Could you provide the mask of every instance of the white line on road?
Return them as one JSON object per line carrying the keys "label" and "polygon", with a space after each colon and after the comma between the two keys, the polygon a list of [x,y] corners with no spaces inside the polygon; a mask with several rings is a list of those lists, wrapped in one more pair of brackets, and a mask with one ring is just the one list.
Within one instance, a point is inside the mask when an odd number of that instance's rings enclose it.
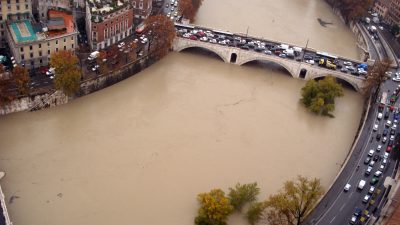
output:
{"label": "white line on road", "polygon": [[351,197],[353,193],[353,192],[349,194],[348,197],[348,198],[352,198]]}
{"label": "white line on road", "polygon": [[345,204],[343,205],[342,206],[340,209],[341,212],[343,208],[344,208]]}
{"label": "white line on road", "polygon": [[[362,150],[363,151],[359,152],[359,159],[357,163],[358,166],[361,160],[363,158],[361,157],[366,150],[368,146],[370,139],[372,135],[373,131],[371,128],[369,131],[368,137],[365,142],[364,144],[365,145],[361,147]],[[336,198],[331,205],[324,213],[315,224],[316,225],[318,225],[322,220],[328,213],[333,207],[338,200],[344,192],[340,192],[338,196]],[[378,111],[376,108],[373,113],[373,117],[371,118],[376,118]],[[348,180],[348,182],[349,182],[356,172],[356,170],[355,169]],[[350,193],[348,197],[350,198],[353,193],[354,192]],[[357,151],[355,148],[354,151]],[[333,220],[335,217],[331,220],[333,221]]]}
{"label": "white line on road", "polygon": [[330,222],[331,223],[335,220],[336,216],[334,217],[333,218]]}

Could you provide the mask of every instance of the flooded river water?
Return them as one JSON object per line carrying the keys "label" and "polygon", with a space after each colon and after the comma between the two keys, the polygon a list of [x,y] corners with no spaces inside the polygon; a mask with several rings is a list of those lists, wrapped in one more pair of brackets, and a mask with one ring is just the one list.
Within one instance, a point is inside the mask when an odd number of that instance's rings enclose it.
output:
{"label": "flooded river water", "polygon": [[[305,81],[293,79],[283,71],[256,64],[245,65],[241,67],[223,63],[220,59],[191,51],[179,53],[172,53],[164,59],[133,77],[106,89],[78,99],[66,105],[31,113],[17,113],[0,118],[0,169],[8,174],[1,182],[7,198],[10,215],[15,225],[34,225],[91,224],[101,225],[120,224],[175,225],[192,224],[197,208],[196,195],[216,187],[226,190],[238,182],[244,183],[257,181],[262,190],[261,198],[265,198],[279,189],[284,181],[293,178],[298,174],[321,178],[325,188],[329,185],[339,170],[352,143],[358,126],[362,109],[362,97],[354,91],[346,90],[344,97],[338,100],[334,119],[315,116],[305,110],[299,103],[299,92]],[[248,2],[227,0],[214,1],[205,0],[197,18],[197,23],[231,31],[246,32],[249,25],[249,34],[304,45],[309,38],[311,47],[354,58],[358,56],[354,38],[349,30],[331,13],[329,8],[323,1],[311,0],[253,0]],[[241,218],[233,216],[229,224],[246,224]],[[318,18],[333,24],[323,28],[318,22]]]}

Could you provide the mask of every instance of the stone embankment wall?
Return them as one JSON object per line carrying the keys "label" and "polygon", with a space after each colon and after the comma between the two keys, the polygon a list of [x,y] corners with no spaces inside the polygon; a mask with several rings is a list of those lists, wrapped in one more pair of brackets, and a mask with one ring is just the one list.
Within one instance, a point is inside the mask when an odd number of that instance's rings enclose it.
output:
{"label": "stone embankment wall", "polygon": [[[125,79],[133,75],[155,62],[148,59],[148,55],[135,61],[130,62],[120,68],[113,70],[109,72],[84,81],[81,83],[79,92],[78,92],[76,97],[78,97],[86,95],[112,85]],[[60,105],[68,103],[68,101],[73,99],[64,95],[61,91],[56,91],[52,90],[47,93],[35,95],[36,96],[26,97],[20,98],[15,100],[8,105],[0,109],[0,116],[5,115],[11,113],[25,111],[34,111],[42,109]]]}
{"label": "stone embankment wall", "polygon": [[68,97],[64,95],[61,91],[51,91],[53,92],[33,96],[20,98],[13,101],[8,105],[2,108],[0,108],[0,115],[5,115],[11,113],[23,111],[34,111],[39,109],[51,107],[67,103],[68,101]]}

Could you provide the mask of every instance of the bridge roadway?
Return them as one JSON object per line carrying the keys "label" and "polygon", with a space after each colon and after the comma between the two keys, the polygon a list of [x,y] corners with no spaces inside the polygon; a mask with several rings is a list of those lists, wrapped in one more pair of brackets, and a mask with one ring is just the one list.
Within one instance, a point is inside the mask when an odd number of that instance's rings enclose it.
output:
{"label": "bridge roadway", "polygon": [[[201,48],[212,52],[219,56],[224,62],[238,65],[242,65],[252,61],[262,61],[275,63],[286,69],[293,77],[307,80],[320,78],[328,75],[332,75],[338,79],[346,82],[352,86],[357,91],[361,91],[365,84],[365,77],[360,75],[355,75],[339,70],[328,69],[317,65],[319,63],[312,64],[308,63],[305,56],[310,55],[317,57],[317,51],[310,48],[305,49],[294,45],[255,37],[247,36],[247,37],[241,34],[232,34],[229,38],[234,41],[230,45],[210,42],[211,38],[207,41],[203,41],[199,39],[191,39],[190,36],[183,37],[184,33],[189,33],[191,36],[193,30],[209,31],[214,35],[222,35],[228,38],[230,33],[203,27],[197,27],[190,25],[175,24],[178,31],[178,36],[174,39],[173,50],[179,52],[185,49],[194,48]],[[302,49],[302,52],[291,58],[284,58],[274,54],[267,54],[263,51],[257,51],[253,48],[246,49],[240,48],[236,37],[253,41],[259,41],[264,43],[268,46],[277,46],[281,44],[286,44],[290,46],[290,48],[297,47]],[[343,57],[337,57],[336,63],[341,67],[345,67],[344,62],[350,62],[356,67],[358,64],[365,63],[360,61]],[[182,32],[182,30],[188,31],[186,32]]]}

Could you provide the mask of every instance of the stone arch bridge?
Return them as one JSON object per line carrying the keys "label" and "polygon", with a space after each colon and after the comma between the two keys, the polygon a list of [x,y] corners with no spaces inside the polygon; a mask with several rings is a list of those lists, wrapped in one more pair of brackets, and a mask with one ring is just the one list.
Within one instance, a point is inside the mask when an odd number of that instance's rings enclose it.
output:
{"label": "stone arch bridge", "polygon": [[321,78],[331,74],[338,79],[346,82],[352,86],[356,91],[360,92],[365,84],[365,78],[353,75],[336,70],[332,70],[303,62],[301,62],[291,59],[279,57],[275,55],[268,55],[261,52],[240,49],[240,48],[206,42],[179,37],[175,37],[173,44],[173,50],[179,52],[185,49],[194,48],[201,48],[217,54],[225,63],[230,63],[238,65],[242,65],[252,61],[262,61],[275,63],[286,69],[294,78],[305,79],[305,80]]}

